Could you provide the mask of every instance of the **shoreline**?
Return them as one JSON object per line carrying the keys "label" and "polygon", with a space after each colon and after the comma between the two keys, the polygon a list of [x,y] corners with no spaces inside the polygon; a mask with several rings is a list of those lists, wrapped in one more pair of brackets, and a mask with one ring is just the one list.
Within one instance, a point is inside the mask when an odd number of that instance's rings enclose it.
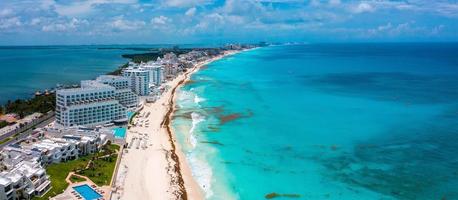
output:
{"label": "shoreline", "polygon": [[[169,109],[167,114],[164,119],[164,125],[167,126],[167,130],[170,138],[170,142],[173,143],[175,154],[177,157],[178,168],[181,174],[181,179],[183,179],[183,194],[187,194],[187,190],[198,191],[199,195],[199,199],[205,199],[203,198],[205,195],[203,189],[200,187],[195,179],[192,175],[192,171],[187,160],[185,155],[181,148],[180,144],[176,139],[176,134],[171,124],[173,115],[176,111],[176,104],[177,98],[176,91],[186,84],[190,79],[193,74],[197,72],[203,67],[211,63],[232,55],[242,52],[243,51],[228,51],[224,53],[224,54],[203,62],[184,74],[184,78],[174,87],[172,91],[172,95],[170,99]],[[183,165],[180,169],[180,164],[181,162]],[[186,184],[187,181],[191,184]],[[181,199],[187,199],[186,198]]]}
{"label": "shoreline", "polygon": [[[176,78],[165,83],[170,89],[166,91],[153,103],[146,103],[142,109],[134,120],[134,123],[143,124],[138,126],[133,126],[127,130],[126,142],[130,143],[131,147],[126,149],[122,156],[114,185],[113,199],[204,199],[204,192],[193,177],[191,169],[181,148],[171,124],[173,113],[175,112],[176,98],[176,91],[188,81],[192,74],[196,72],[207,64],[242,51],[225,51],[224,54],[215,57],[208,60],[197,63],[194,67],[179,75]],[[149,126],[143,126],[146,122]]]}

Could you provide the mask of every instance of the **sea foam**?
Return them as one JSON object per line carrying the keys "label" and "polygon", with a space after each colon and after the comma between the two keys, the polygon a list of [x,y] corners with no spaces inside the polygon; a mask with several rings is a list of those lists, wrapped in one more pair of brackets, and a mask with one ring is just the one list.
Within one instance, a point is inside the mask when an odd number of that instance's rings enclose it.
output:
{"label": "sea foam", "polygon": [[197,153],[196,152],[192,152],[188,154],[187,158],[192,170],[193,176],[196,180],[199,186],[201,187],[205,194],[205,198],[207,199],[213,196],[213,192],[211,188],[211,183],[213,174],[212,170],[210,166],[207,162],[202,159],[197,157]]}
{"label": "sea foam", "polygon": [[205,101],[205,99],[200,97],[197,95],[195,95],[194,98],[194,103],[199,104],[201,102]]}
{"label": "sea foam", "polygon": [[193,175],[195,178],[198,184],[202,189],[205,193],[205,196],[208,200],[213,194],[211,188],[211,184],[213,172],[209,164],[205,161],[203,157],[200,158],[196,156],[203,153],[197,153],[196,150],[197,142],[197,138],[195,134],[195,130],[196,130],[199,124],[205,121],[205,117],[195,112],[191,112],[192,125],[190,129],[188,139],[192,147],[188,152],[187,157],[191,167]]}
{"label": "sea foam", "polygon": [[192,112],[191,115],[192,120],[192,124],[191,128],[189,132],[189,140],[191,144],[193,149],[196,147],[197,143],[197,139],[194,133],[194,131],[199,123],[203,122],[205,119],[206,118],[202,116],[195,112]]}

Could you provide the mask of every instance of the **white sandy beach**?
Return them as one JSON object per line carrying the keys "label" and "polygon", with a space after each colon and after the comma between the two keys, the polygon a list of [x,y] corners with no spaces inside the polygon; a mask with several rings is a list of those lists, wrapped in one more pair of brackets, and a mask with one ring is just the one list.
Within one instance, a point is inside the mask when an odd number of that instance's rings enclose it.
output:
{"label": "white sandy beach", "polygon": [[[167,127],[173,112],[173,103],[175,99],[174,91],[186,82],[191,74],[199,70],[202,66],[228,55],[236,53],[236,51],[227,51],[225,55],[216,57],[208,61],[200,63],[190,70],[165,84],[171,87],[154,103],[147,103],[137,116],[133,122],[142,122],[144,126],[132,126],[127,133],[126,140],[131,146],[125,149],[120,162],[115,185],[117,192],[113,192],[112,199],[124,199],[128,200],[145,199],[203,199],[204,195],[201,189],[193,178],[191,170],[188,165],[184,155],[175,139],[172,128]],[[178,157],[179,164],[176,165],[174,154]],[[145,127],[147,121],[149,125]],[[174,138],[170,141],[170,136]],[[184,185],[179,183],[184,181]],[[171,132],[169,137],[169,129]]]}

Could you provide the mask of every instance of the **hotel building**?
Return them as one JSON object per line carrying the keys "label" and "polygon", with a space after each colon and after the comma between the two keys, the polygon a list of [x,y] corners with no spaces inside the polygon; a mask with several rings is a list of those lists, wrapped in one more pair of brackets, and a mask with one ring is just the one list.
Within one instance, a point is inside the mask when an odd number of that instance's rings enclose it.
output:
{"label": "hotel building", "polygon": [[4,147],[0,153],[0,200],[30,199],[34,196],[40,196],[50,189],[51,183],[44,167],[50,164],[78,158],[79,156],[97,152],[107,141],[107,134],[106,130],[66,128],[64,129],[53,129],[40,130],[28,137],[8,146]]}
{"label": "hotel building", "polygon": [[65,127],[78,126],[83,126],[92,127],[110,122],[127,121],[126,109],[116,97],[116,88],[112,86],[95,81],[81,81],[81,87],[79,88],[65,89],[57,90],[56,95],[56,123]]}
{"label": "hotel building", "polygon": [[49,177],[46,172],[43,168],[38,162],[34,161],[26,161],[24,160],[19,162],[8,168],[0,173],[0,199],[5,200],[30,199],[34,196],[40,196],[43,194],[51,187]]}
{"label": "hotel building", "polygon": [[150,77],[150,86],[151,84],[155,86],[157,86],[156,87],[161,85],[163,81],[163,68],[159,65],[155,63],[151,62],[141,66],[141,68],[146,70],[149,71]]}
{"label": "hotel building", "polygon": [[132,91],[131,86],[131,81],[132,80],[127,77],[108,75],[102,75],[97,78],[96,81],[102,83],[115,87],[115,94],[116,98],[120,103],[126,107],[130,108],[135,107],[138,105],[138,95],[137,95]]}
{"label": "hotel building", "polygon": [[133,92],[140,96],[145,96],[149,95],[149,90],[150,76],[149,71],[144,69],[130,67],[122,71],[122,76],[130,78],[131,82],[131,88]]}

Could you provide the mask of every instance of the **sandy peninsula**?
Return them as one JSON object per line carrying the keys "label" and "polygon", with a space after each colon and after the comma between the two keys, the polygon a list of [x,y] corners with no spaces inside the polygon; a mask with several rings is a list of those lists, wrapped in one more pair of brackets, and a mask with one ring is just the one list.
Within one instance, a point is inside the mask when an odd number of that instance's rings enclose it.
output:
{"label": "sandy peninsula", "polygon": [[168,90],[161,95],[158,100],[153,103],[145,103],[142,110],[138,114],[133,121],[135,125],[129,128],[126,138],[128,143],[128,147],[124,149],[118,168],[116,176],[116,180],[113,187],[112,199],[123,199],[127,200],[146,199],[188,199],[195,200],[204,199],[203,191],[193,178],[191,170],[173,132],[171,125],[170,125],[175,106],[176,90],[184,84],[190,77],[194,73],[207,64],[214,61],[229,55],[237,53],[239,51],[227,51],[221,55],[197,64],[186,72],[178,76],[174,79],[166,83]]}

